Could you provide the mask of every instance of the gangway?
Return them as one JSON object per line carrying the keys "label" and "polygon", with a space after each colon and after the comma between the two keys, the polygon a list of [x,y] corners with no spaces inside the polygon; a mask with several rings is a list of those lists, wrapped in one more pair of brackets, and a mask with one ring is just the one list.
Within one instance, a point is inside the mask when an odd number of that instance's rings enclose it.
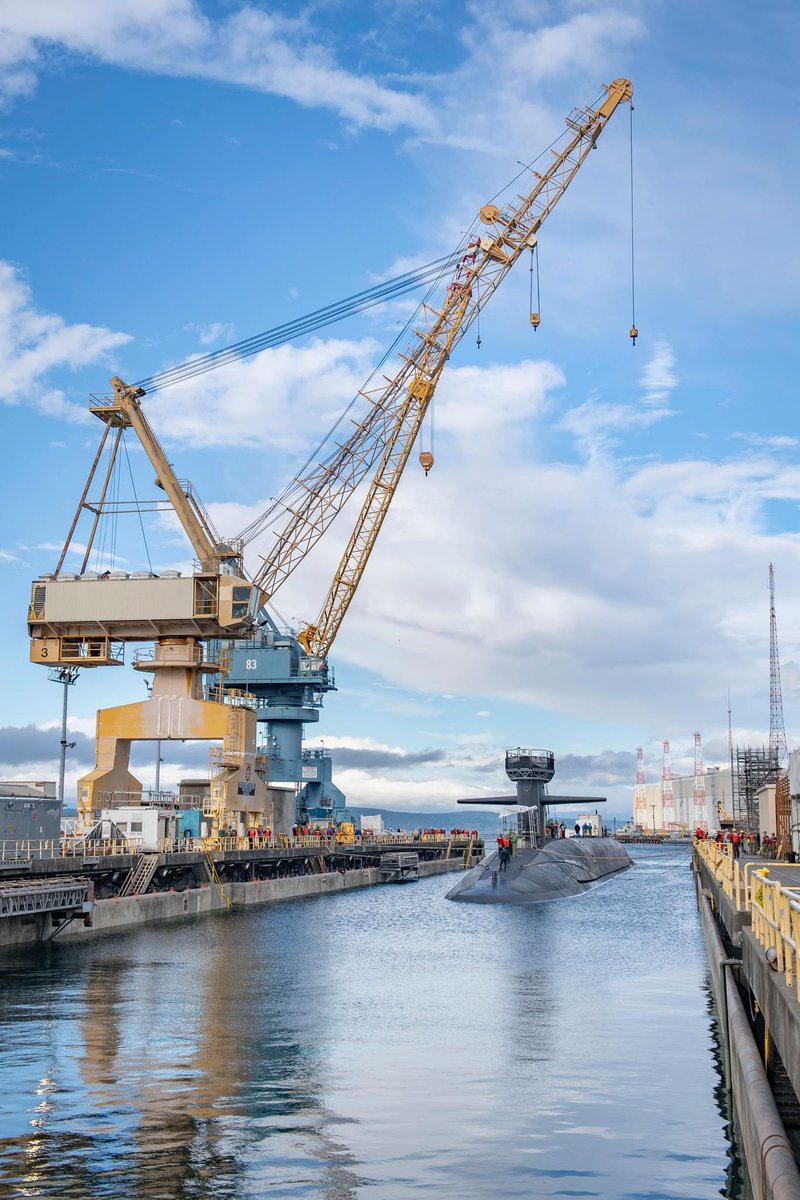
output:
{"label": "gangway", "polygon": [[0,883],[0,919],[49,914],[54,925],[50,940],[77,916],[82,916],[85,925],[91,925],[94,902],[94,884],[90,879],[68,876],[56,880],[50,879],[34,881],[30,879],[12,880]]}
{"label": "gangway", "polygon": [[151,883],[157,869],[160,855],[153,853],[142,853],[122,885],[119,893],[120,897],[125,897],[144,894]]}

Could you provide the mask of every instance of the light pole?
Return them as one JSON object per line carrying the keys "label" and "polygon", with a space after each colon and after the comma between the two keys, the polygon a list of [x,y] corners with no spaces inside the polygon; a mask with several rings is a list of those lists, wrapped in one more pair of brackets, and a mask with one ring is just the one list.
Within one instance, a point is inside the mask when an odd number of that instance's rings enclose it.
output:
{"label": "light pole", "polygon": [[651,809],[652,819],[652,824],[653,834],[656,834],[655,815],[656,804],[650,805]]}
{"label": "light pole", "polygon": [[[156,743],[155,776],[154,789],[156,804],[160,803],[160,768],[163,760],[161,756],[161,741],[157,738]],[[152,683],[144,678],[143,683],[147,690],[149,699],[152,697]]]}
{"label": "light pole", "polygon": [[63,694],[59,773],[58,799],[63,809],[64,801],[65,777],[65,765],[67,749],[75,748],[76,742],[67,742],[68,688],[74,684],[79,674],[79,667],[62,666],[51,669],[47,674],[50,681],[61,683],[63,687]]}

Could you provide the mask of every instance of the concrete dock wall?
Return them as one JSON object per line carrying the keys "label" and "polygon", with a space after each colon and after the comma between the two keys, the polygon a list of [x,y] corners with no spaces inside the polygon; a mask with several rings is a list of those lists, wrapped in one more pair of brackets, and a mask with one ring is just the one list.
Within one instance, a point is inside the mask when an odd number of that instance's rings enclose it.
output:
{"label": "concrete dock wall", "polygon": [[733,1096],[737,1127],[742,1143],[753,1195],[766,1200],[800,1200],[800,1172],[775,1103],[768,1079],[756,1045],[708,897],[698,888],[698,902],[723,1046],[727,1081]]}
{"label": "concrete dock wall", "polygon": [[[378,868],[363,868],[350,871],[288,877],[281,879],[224,884],[220,887],[208,885],[182,892],[162,892],[115,899],[104,899],[95,902],[91,927],[85,927],[79,918],[56,934],[59,941],[83,939],[128,928],[228,911],[226,896],[235,907],[288,901],[372,886],[380,881]],[[48,938],[52,932],[49,914],[0,920],[0,950],[28,945]],[[464,869],[461,855],[450,859],[419,863],[419,873],[422,878]]]}

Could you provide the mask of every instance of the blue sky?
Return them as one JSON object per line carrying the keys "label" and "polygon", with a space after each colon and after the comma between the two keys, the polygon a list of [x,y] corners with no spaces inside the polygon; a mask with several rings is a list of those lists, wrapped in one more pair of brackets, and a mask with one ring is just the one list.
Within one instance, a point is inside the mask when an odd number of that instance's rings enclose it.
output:
{"label": "blue sky", "polygon": [[[728,687],[737,739],[759,743],[769,735],[767,563],[774,561],[788,736],[794,738],[800,683],[797,391],[798,165],[795,128],[800,20],[792,3],[502,3],[424,5],[413,0],[300,6],[155,0],[42,0],[26,6],[0,0],[0,184],[0,388],[5,444],[0,561],[7,669],[0,714],[0,776],[54,777],[60,692],[28,661],[24,619],[30,578],[53,567],[97,439],[85,402],[116,371],[131,380],[295,317],[453,248],[478,208],[563,130],[563,117],[617,75],[634,81],[638,346],[629,347],[629,117],[620,110],[540,236],[542,325],[535,335],[528,324],[528,273],[520,263],[481,317],[481,349],[468,336],[451,362],[436,397],[436,465],[427,480],[412,461],[332,655],[340,690],[327,701],[319,734],[343,759],[338,781],[356,804],[448,808],[459,794],[499,790],[506,745],[548,745],[562,758],[561,783],[608,793],[625,813],[639,744],[655,779],[662,737],[671,737],[674,770],[688,767],[694,729],[702,730],[708,762],[725,759]],[[361,384],[409,311],[399,303],[153,398],[147,410],[181,476],[191,477],[224,533],[237,533],[285,483]],[[83,771],[96,707],[142,696],[142,679],[129,670],[83,674],[70,699],[78,745],[69,778]],[[356,509],[352,508],[276,600],[286,618],[314,618]],[[160,567],[184,565],[190,556],[176,531],[162,522],[147,533]],[[166,779],[196,770],[206,750],[167,749]],[[120,567],[143,566],[142,542],[133,526],[119,537]]]}

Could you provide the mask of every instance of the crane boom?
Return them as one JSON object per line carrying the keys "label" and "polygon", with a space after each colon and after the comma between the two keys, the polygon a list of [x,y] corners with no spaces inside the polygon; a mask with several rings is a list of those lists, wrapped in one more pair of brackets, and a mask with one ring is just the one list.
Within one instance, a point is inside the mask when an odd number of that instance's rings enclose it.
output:
{"label": "crane boom", "polygon": [[108,424],[133,428],[156,474],[156,482],[165,492],[186,534],[203,569],[208,570],[219,569],[220,560],[231,565],[231,559],[236,559],[236,566],[241,569],[241,549],[229,542],[223,543],[187,481],[179,481],[141,407],[140,400],[146,394],[141,387],[128,385],[116,375],[110,380],[114,393],[113,400],[92,406],[91,411]]}
{"label": "crane boom", "polygon": [[535,247],[537,231],[566,190],[618,105],[633,98],[630,81],[618,78],[605,89],[605,100],[596,108],[575,109],[566,120],[575,133],[544,173],[534,172],[536,182],[529,192],[501,210],[493,204],[484,205],[478,217],[488,232],[469,241],[438,311],[423,305],[424,327],[414,330],[415,341],[400,370],[377,397],[367,425],[351,434],[349,455],[340,447],[341,470],[328,463],[317,476],[316,487],[308,479],[306,496],[280,534],[272,555],[255,578],[260,589],[271,595],[320,536],[377,457],[378,466],[316,623],[309,626],[297,636],[308,654],[327,655],[359,583],[437,385],[451,353],[525,249]]}

